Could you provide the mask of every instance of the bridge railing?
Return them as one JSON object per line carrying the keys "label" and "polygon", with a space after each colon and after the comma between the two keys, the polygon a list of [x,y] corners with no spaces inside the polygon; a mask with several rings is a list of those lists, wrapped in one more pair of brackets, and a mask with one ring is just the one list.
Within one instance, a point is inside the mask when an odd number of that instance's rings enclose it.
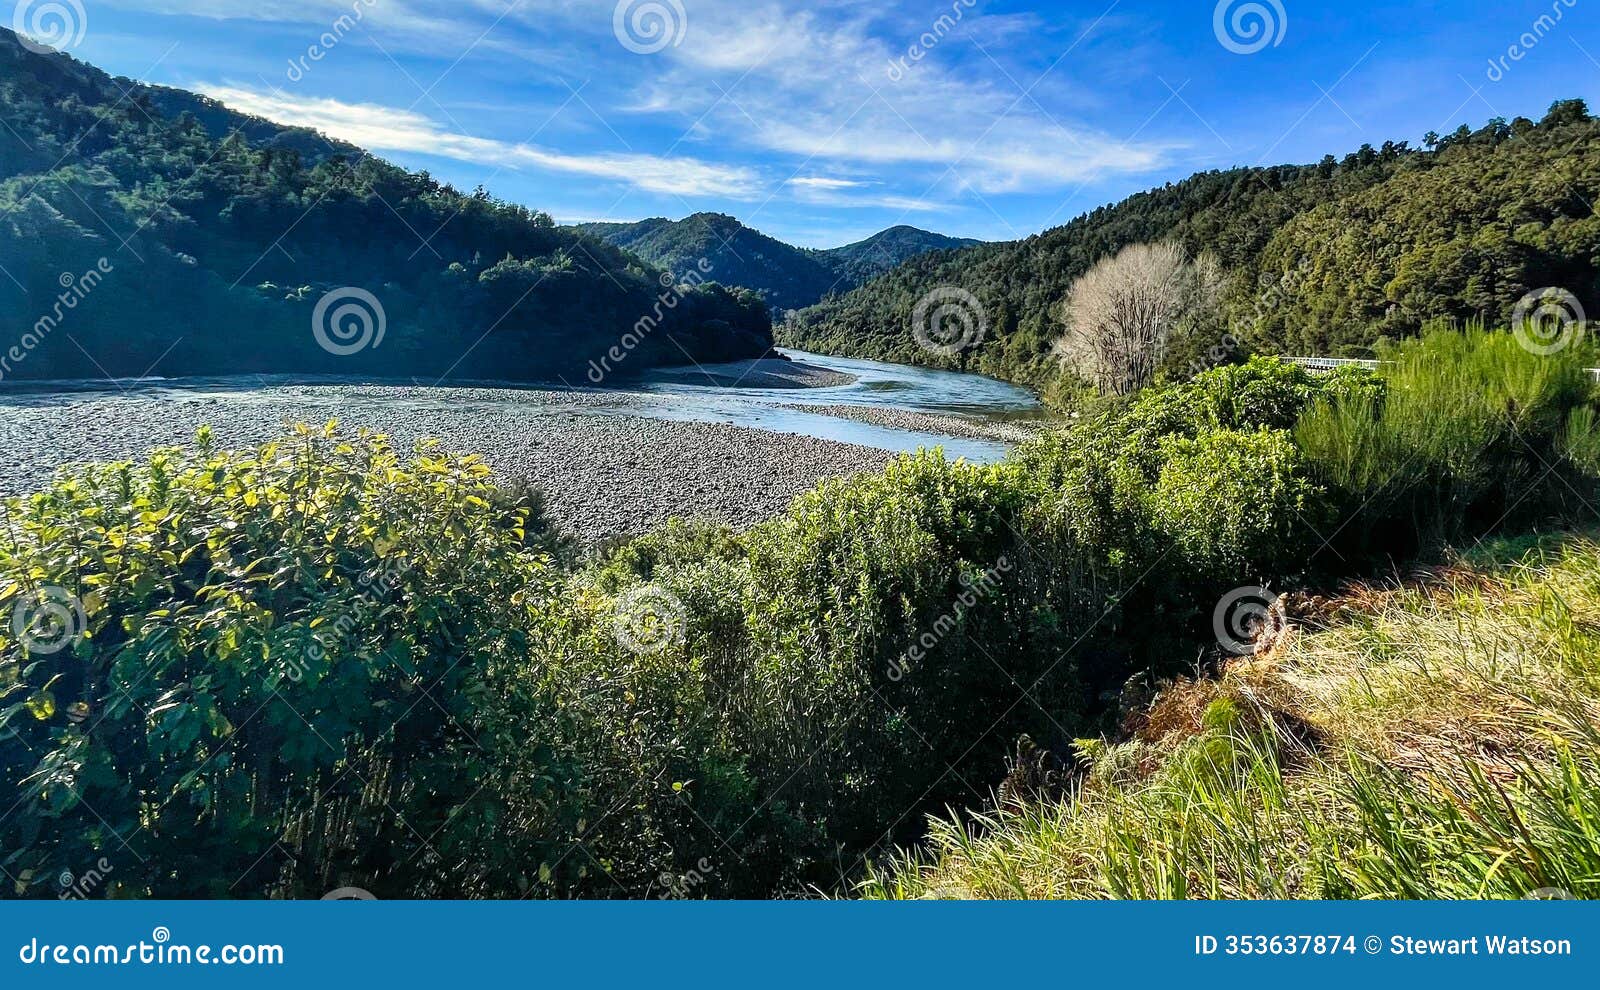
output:
{"label": "bridge railing", "polygon": [[[1353,366],[1369,369],[1375,369],[1380,365],[1379,361],[1371,359],[1337,358],[1293,356],[1282,356],[1282,359],[1302,366],[1314,371],[1332,371],[1340,367]],[[1600,380],[1600,368],[1590,368],[1588,373]]]}
{"label": "bridge railing", "polygon": [[1371,369],[1375,369],[1380,365],[1377,360],[1365,359],[1312,357],[1286,356],[1282,359],[1315,370],[1330,371],[1340,367],[1353,366]]}

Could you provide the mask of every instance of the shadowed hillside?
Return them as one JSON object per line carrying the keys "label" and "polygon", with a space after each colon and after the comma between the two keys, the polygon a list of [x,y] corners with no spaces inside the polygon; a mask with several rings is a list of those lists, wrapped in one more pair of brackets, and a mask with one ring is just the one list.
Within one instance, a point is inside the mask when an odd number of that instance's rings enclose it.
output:
{"label": "shadowed hillside", "polygon": [[114,78],[63,55],[34,53],[0,30],[0,97],[8,111],[0,137],[0,318],[18,334],[0,374],[4,379],[273,372],[309,372],[538,379],[577,374],[620,344],[626,357],[609,365],[624,376],[657,364],[757,356],[770,346],[770,320],[759,298],[707,284],[684,285],[617,248],[554,225],[548,215],[477,192],[466,194],[310,132],[234,113],[201,96]]}

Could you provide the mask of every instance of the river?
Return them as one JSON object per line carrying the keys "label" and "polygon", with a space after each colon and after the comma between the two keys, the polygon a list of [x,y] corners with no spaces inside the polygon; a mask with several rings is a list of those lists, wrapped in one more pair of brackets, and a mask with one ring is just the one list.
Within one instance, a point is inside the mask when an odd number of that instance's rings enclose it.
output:
{"label": "river", "polygon": [[926,430],[904,429],[798,409],[794,406],[852,406],[953,418],[979,424],[1027,423],[1043,419],[1046,414],[1036,397],[1024,388],[982,376],[872,361],[829,356],[789,349],[781,352],[798,362],[855,377],[853,384],[804,389],[732,388],[665,383],[646,383],[619,390],[629,398],[617,411],[672,420],[723,422],[756,429],[807,436],[899,452],[942,446],[948,457],[988,463],[1003,457],[1011,444]]}
{"label": "river", "polygon": [[285,423],[338,421],[346,428],[369,428],[386,434],[404,451],[424,437],[438,438],[451,451],[480,454],[505,480],[525,481],[544,490],[555,519],[588,542],[641,531],[674,516],[697,516],[742,527],[783,512],[794,497],[830,477],[880,469],[894,453],[942,446],[947,457],[987,463],[1004,455],[1010,444],[990,437],[994,430],[1044,416],[1034,397],[1021,388],[978,376],[791,352],[797,361],[854,377],[852,383],[806,389],[721,388],[655,380],[611,388],[553,389],[502,383],[425,383],[278,376],[10,384],[0,387],[0,495],[37,491],[61,465],[83,461],[139,460],[155,447],[187,443],[201,424],[212,427],[219,445],[241,449],[284,435]]}

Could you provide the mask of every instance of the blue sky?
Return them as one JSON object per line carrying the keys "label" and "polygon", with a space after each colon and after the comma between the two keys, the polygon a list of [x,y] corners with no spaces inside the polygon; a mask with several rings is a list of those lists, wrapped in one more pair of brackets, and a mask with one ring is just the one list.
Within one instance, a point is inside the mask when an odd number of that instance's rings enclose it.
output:
{"label": "blue sky", "polygon": [[[319,128],[466,188],[482,183],[499,196],[549,211],[563,222],[726,211],[779,238],[808,246],[835,246],[899,222],[987,240],[1027,236],[1130,193],[1208,168],[1311,160],[1391,139],[1412,141],[1498,116],[1540,116],[1553,99],[1577,96],[1600,106],[1600,0],[1363,3],[1296,0],[1017,2],[1010,0],[867,2],[772,0],[79,0],[85,11],[73,54],[118,74],[206,92],[237,108]],[[19,15],[46,0],[20,0]]]}

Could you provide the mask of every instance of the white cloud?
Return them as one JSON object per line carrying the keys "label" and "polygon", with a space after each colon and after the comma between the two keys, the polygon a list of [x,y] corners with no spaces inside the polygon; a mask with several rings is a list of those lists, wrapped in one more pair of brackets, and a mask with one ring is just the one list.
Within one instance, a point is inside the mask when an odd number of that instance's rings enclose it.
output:
{"label": "white cloud", "polygon": [[308,127],[372,151],[406,152],[516,169],[529,167],[612,180],[653,192],[687,196],[721,196],[738,199],[754,199],[760,191],[760,177],[750,168],[705,162],[682,156],[662,157],[633,153],[575,154],[457,133],[421,113],[373,104],[352,104],[330,99],[301,98],[224,85],[200,84],[194,88],[237,110],[284,123]]}
{"label": "white cloud", "polygon": [[863,187],[869,184],[860,181],[814,176],[798,177],[789,179],[786,184],[803,188],[825,190],[838,190]]}
{"label": "white cloud", "polygon": [[[666,155],[576,152],[562,148],[523,145],[457,133],[446,122],[392,107],[303,98],[277,98],[254,91],[212,86],[210,93],[253,113],[315,127],[367,148],[593,177],[657,194],[766,201],[763,178],[797,177],[777,187],[780,201],[925,212],[999,194],[1053,191],[1149,173],[1169,164],[1177,143],[1115,136],[1084,121],[1113,118],[1105,110],[1124,94],[1107,76],[1133,57],[1119,49],[1117,65],[1089,62],[1096,42],[1114,37],[1106,23],[1038,84],[1036,78],[1058,49],[1038,64],[1012,63],[1013,53],[1045,50],[1017,39],[1054,33],[1063,49],[1095,16],[1051,18],[987,13],[987,4],[961,5],[961,21],[922,57],[889,71],[951,6],[863,4],[848,0],[693,0],[682,5],[687,20],[681,43],[646,56],[629,51],[612,33],[616,0],[105,0],[109,3],[158,11],[318,25],[353,4],[373,4],[360,29],[411,65],[408,53],[430,55],[441,63],[417,78],[469,99],[485,84],[536,114],[595,115],[634,144],[637,128],[658,138],[649,148],[672,146]],[[404,105],[416,92],[384,99]],[[574,89],[582,90],[582,104],[567,99]]]}
{"label": "white cloud", "polygon": [[[948,169],[958,186],[984,194],[1056,188],[1159,168],[1173,147],[1156,142],[1121,140],[1073,120],[1068,107],[1044,108],[1042,93],[1024,91],[1033,78],[1018,79],[996,67],[960,33],[949,34],[923,57],[890,69],[927,28],[908,28],[904,16],[889,25],[858,9],[799,7],[782,0],[701,0],[688,10],[690,27],[683,45],[660,53],[668,71],[641,82],[638,107],[660,108],[663,92],[678,93],[677,108],[695,117],[694,96],[700,93],[725,139],[824,163],[879,166],[903,188],[922,193]],[[1025,26],[1019,19],[967,12],[960,31],[1005,37]]]}
{"label": "white cloud", "polygon": [[896,210],[903,212],[937,212],[946,208],[939,202],[899,195],[874,193],[862,194],[852,191],[875,187],[882,184],[827,177],[808,176],[791,178],[785,185],[795,188],[795,199],[809,204],[851,208],[876,208]]}

